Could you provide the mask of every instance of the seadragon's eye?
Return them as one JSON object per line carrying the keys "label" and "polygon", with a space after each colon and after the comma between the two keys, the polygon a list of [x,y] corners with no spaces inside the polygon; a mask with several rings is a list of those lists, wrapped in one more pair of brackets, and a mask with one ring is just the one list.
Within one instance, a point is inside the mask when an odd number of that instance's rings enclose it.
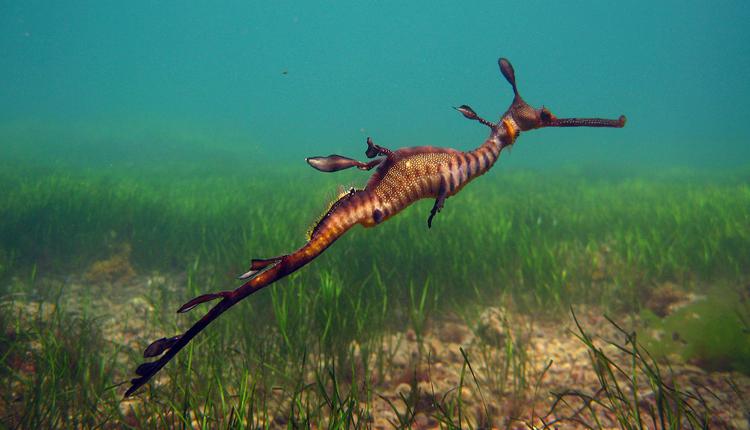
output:
{"label": "seadragon's eye", "polygon": [[543,123],[547,123],[553,120],[554,116],[546,107],[542,107],[539,114],[541,119]]}

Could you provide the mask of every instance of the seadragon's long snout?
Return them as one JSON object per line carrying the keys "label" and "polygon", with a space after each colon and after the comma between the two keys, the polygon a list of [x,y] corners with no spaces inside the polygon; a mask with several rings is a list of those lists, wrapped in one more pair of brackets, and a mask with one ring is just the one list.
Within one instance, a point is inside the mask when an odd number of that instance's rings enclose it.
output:
{"label": "seadragon's long snout", "polygon": [[544,127],[602,127],[621,128],[625,126],[626,122],[626,117],[622,115],[617,119],[589,118],[555,118],[543,124]]}

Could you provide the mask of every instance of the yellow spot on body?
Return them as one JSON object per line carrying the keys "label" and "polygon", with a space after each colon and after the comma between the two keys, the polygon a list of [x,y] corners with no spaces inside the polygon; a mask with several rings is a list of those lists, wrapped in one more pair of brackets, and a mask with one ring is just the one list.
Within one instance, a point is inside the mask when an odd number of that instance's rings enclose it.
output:
{"label": "yellow spot on body", "polygon": [[502,120],[502,123],[512,142],[515,140],[516,136],[516,128],[513,123],[508,119],[506,118]]}

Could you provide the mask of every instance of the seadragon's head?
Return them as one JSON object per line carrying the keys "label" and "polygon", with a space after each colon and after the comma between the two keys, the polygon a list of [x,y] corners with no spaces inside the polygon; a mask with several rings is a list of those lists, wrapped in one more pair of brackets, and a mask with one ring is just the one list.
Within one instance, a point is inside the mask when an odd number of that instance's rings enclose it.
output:
{"label": "seadragon's head", "polygon": [[521,131],[529,130],[546,127],[608,127],[621,128],[625,125],[626,119],[624,115],[615,120],[611,119],[593,118],[558,118],[549,111],[546,107],[534,108],[525,102],[519,94],[516,83],[514,68],[506,58],[499,58],[498,63],[502,74],[511,85],[514,92],[514,99],[511,105],[503,116],[503,119],[512,119]]}

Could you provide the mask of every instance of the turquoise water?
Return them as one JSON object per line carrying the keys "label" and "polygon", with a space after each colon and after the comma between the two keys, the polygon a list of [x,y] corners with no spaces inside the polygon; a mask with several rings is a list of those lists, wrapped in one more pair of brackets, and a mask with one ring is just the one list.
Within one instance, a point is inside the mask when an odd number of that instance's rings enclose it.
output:
{"label": "turquoise water", "polygon": [[[717,428],[747,421],[750,375],[750,104],[750,4],[746,2],[318,2],[0,2],[0,388],[0,428],[343,428],[356,422],[381,428],[468,428],[510,428],[510,416],[537,423],[540,411],[555,409],[550,393],[569,389],[625,405],[589,408],[588,428],[644,427],[639,415],[628,412],[631,397],[651,424],[659,392],[669,396],[658,404],[686,420],[703,407],[691,393],[718,400],[705,408]],[[349,187],[363,187],[369,174],[355,170],[327,175],[309,168],[303,158],[334,153],[363,160],[368,135],[385,148],[430,145],[468,150],[483,142],[488,130],[451,109],[466,103],[482,116],[497,121],[514,97],[497,67],[498,56],[512,61],[521,95],[533,106],[546,106],[559,117],[628,117],[626,128],[553,128],[524,133],[490,172],[447,201],[430,230],[426,224],[433,202],[426,198],[374,229],[353,228],[307,267],[260,291],[218,318],[130,399],[122,400],[150,342],[181,333],[210,309],[206,303],[184,316],[173,312],[193,297],[238,287],[252,260],[292,253],[306,242],[305,230]],[[584,343],[584,329],[601,338],[647,346],[669,379],[643,373],[658,368],[656,360],[604,350],[625,368],[624,396],[585,357],[603,353]],[[393,404],[417,410],[414,425]],[[626,331],[613,330],[603,316],[619,321]],[[573,309],[583,326],[571,326]]]}
{"label": "turquoise water", "polygon": [[201,3],[101,2],[42,3],[3,1],[0,7],[0,138],[4,160],[21,158],[35,162],[108,164],[145,162],[150,159],[286,159],[300,162],[303,156],[333,153],[360,155],[368,134],[387,147],[428,144],[466,149],[478,145],[486,131],[460,117],[451,107],[467,103],[485,117],[497,118],[510,103],[512,93],[497,71],[497,57],[509,57],[516,69],[520,91],[532,105],[546,105],[559,116],[628,116],[625,130],[546,130],[525,135],[503,165],[541,168],[605,163],[624,168],[676,166],[695,168],[746,165],[749,159],[748,138],[750,46],[750,6],[745,2],[631,2],[623,3],[475,2],[467,6],[451,2],[325,2],[312,4],[248,2]]}

